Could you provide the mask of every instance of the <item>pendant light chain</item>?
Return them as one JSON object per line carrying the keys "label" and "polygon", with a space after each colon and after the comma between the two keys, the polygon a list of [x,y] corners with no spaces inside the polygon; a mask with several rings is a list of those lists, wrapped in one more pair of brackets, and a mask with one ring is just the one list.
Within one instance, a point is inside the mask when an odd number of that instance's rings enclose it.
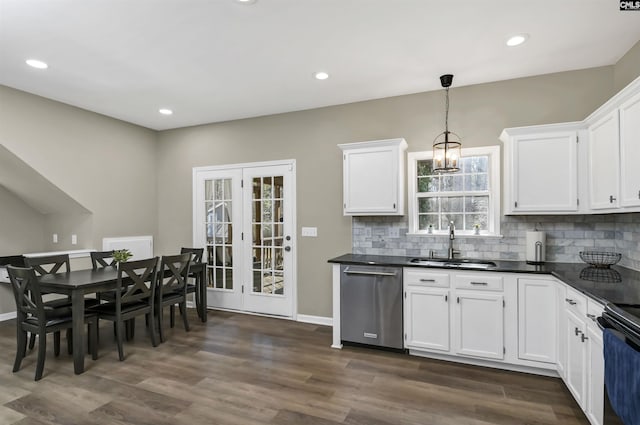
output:
{"label": "pendant light chain", "polygon": [[449,103],[449,87],[446,87],[445,89],[446,93],[446,97],[445,118],[445,132],[449,133],[448,132],[448,123]]}

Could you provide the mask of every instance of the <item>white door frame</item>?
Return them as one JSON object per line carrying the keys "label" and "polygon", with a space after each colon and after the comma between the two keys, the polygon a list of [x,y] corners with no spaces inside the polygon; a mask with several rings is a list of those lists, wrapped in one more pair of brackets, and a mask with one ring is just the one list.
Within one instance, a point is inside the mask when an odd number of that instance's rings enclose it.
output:
{"label": "white door frame", "polygon": [[297,320],[297,219],[296,159],[288,159],[286,160],[264,161],[259,162],[245,163],[229,164],[210,166],[193,167],[192,176],[192,240],[195,248],[199,243],[200,238],[197,227],[197,209],[195,205],[197,197],[197,179],[198,173],[231,169],[253,168],[273,166],[289,166],[292,174],[291,184],[292,202],[291,209],[292,213],[291,222],[291,236],[292,240],[291,263],[291,273],[292,279],[291,286],[292,308],[291,320]]}

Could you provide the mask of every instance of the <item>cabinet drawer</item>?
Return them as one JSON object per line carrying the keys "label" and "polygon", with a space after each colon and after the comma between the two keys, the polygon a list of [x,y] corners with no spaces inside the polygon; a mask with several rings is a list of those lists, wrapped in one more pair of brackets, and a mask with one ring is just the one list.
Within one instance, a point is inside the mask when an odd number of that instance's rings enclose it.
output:
{"label": "cabinet drawer", "polygon": [[415,285],[431,287],[437,287],[448,288],[450,285],[450,281],[449,274],[426,271],[421,269],[405,268],[404,275],[404,282],[408,285]]}
{"label": "cabinet drawer", "polygon": [[454,277],[455,288],[472,289],[490,291],[503,291],[503,281],[502,277],[483,274],[456,274]]}
{"label": "cabinet drawer", "polygon": [[565,302],[565,306],[570,309],[577,313],[577,315],[583,318],[586,316],[587,310],[587,297],[583,294],[568,286],[567,286]]}

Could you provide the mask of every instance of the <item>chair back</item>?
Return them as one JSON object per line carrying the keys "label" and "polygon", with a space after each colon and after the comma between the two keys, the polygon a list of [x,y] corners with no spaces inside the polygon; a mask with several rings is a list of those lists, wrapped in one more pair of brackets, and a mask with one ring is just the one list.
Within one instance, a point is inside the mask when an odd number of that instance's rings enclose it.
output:
{"label": "chair back", "polygon": [[18,321],[19,323],[30,316],[36,317],[41,323],[45,321],[45,314],[43,301],[38,280],[33,268],[24,268],[7,266],[10,281],[16,304]]}
{"label": "chair back", "polygon": [[184,293],[186,297],[186,287],[192,255],[191,253],[182,253],[182,254],[167,256],[162,256],[161,263],[158,282],[159,282],[159,297],[162,299],[163,294],[172,293]]}
{"label": "chair back", "polygon": [[204,254],[204,248],[190,248],[182,247],[181,250],[181,254],[188,253],[192,254],[192,263],[198,263],[202,262],[203,252]]}
{"label": "chair back", "polygon": [[93,251],[90,252],[92,267],[95,270],[102,268],[113,266],[116,266],[117,264],[113,257],[113,251]]}
{"label": "chair back", "polygon": [[[124,304],[149,300],[150,304],[155,296],[155,283],[157,278],[158,262],[158,257],[146,259],[119,263],[118,270],[116,297],[116,304],[117,308]],[[123,292],[122,288],[126,288]]]}
{"label": "chair back", "polygon": [[66,273],[71,270],[69,256],[68,254],[58,254],[60,255],[55,255],[36,257],[25,257],[25,263],[27,267],[31,267],[38,276],[57,273],[64,265]]}

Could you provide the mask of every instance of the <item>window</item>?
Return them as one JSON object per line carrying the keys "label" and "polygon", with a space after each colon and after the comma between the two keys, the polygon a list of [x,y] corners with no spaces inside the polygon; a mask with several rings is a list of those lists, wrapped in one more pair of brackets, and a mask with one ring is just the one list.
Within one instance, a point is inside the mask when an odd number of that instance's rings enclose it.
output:
{"label": "window", "polygon": [[447,234],[449,223],[453,221],[457,234],[500,235],[500,146],[495,146],[462,149],[461,168],[460,172],[439,174],[432,171],[432,152],[412,152],[408,154],[409,196],[409,232],[413,234]]}

